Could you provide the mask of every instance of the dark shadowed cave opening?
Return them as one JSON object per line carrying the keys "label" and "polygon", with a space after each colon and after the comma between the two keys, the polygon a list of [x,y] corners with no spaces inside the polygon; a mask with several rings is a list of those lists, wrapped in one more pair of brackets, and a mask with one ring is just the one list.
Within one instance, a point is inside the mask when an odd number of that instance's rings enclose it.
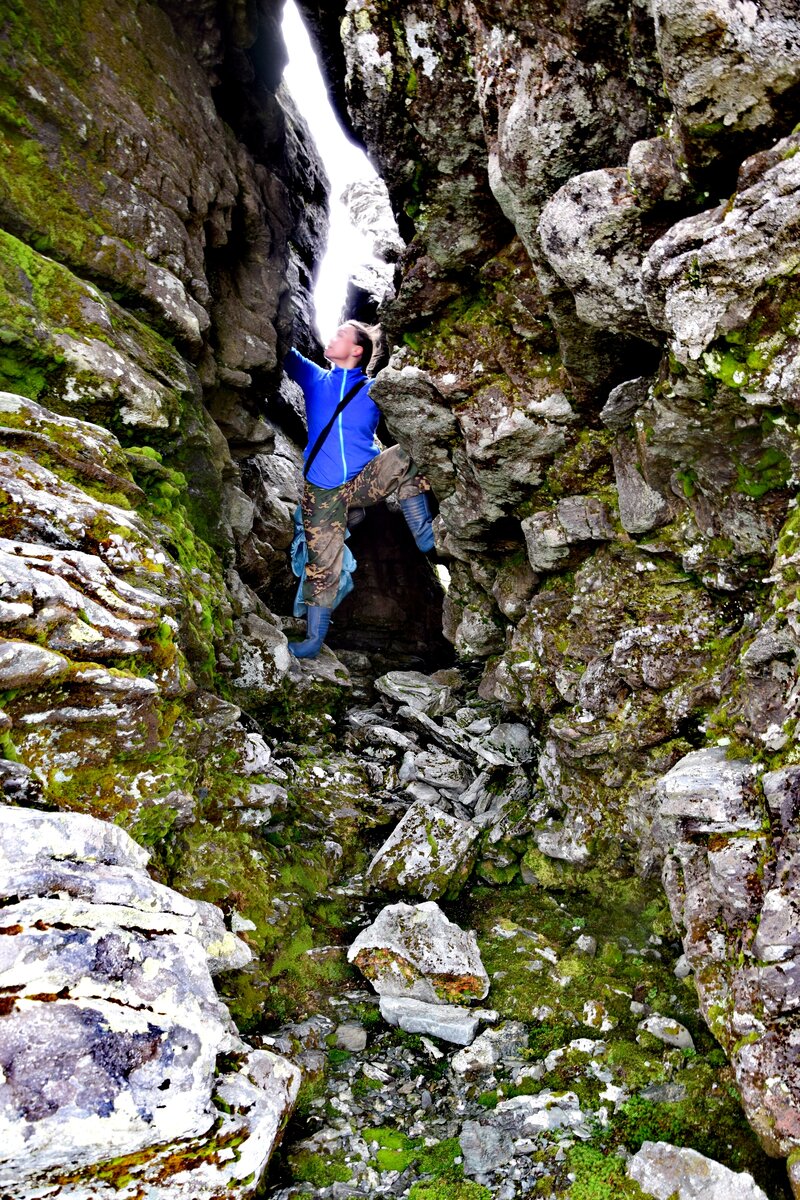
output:
{"label": "dark shadowed cave opening", "polygon": [[384,503],[367,510],[365,519],[351,531],[349,545],[358,564],[354,590],[335,611],[327,641],[334,650],[351,650],[366,653],[385,663],[387,669],[403,666],[429,672],[451,664],[454,650],[442,634],[442,608],[444,593],[429,563],[418,551],[400,513],[390,512]]}

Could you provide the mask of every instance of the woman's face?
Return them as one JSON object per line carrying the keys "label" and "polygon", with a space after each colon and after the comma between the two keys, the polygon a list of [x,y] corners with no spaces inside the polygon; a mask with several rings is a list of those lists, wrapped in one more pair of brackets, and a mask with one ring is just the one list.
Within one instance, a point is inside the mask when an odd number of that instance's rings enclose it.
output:
{"label": "woman's face", "polygon": [[349,359],[360,350],[355,340],[355,331],[352,326],[345,324],[338,328],[336,332],[329,341],[324,353],[326,358],[330,361],[338,364]]}

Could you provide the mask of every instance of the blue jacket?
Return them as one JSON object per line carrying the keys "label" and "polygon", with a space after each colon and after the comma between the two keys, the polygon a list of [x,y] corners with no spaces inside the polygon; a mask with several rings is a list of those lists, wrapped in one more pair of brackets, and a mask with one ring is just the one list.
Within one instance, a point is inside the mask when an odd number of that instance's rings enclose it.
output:
{"label": "blue jacket", "polygon": [[[312,465],[308,478],[315,486],[328,489],[338,487],[357,475],[380,451],[375,436],[380,417],[380,411],[369,396],[370,382],[360,390],[338,417]],[[368,378],[360,367],[348,369],[337,367],[325,370],[292,349],[284,361],[285,372],[303,389],[308,426],[308,444],[304,452],[304,461],[340,401],[358,380]]]}

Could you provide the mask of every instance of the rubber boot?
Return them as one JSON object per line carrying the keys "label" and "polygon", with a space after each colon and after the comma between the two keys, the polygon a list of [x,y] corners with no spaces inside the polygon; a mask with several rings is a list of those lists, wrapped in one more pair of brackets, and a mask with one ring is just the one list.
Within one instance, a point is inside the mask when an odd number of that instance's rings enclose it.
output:
{"label": "rubber boot", "polygon": [[296,658],[314,658],[320,653],[330,622],[332,609],[326,607],[307,605],[307,635],[305,641],[298,643],[289,643],[289,650]]}
{"label": "rubber boot", "polygon": [[400,507],[418,548],[424,553],[428,553],[434,549],[434,538],[432,528],[432,515],[428,495],[425,491],[400,501]]}

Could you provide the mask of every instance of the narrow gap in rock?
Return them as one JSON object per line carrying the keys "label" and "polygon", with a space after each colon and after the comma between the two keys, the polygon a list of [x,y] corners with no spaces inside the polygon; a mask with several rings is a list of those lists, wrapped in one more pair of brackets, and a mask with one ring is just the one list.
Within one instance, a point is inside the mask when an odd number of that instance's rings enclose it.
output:
{"label": "narrow gap in rock", "polygon": [[[391,293],[392,265],[386,261],[388,242],[396,255],[401,246],[385,189],[363,151],[347,138],[333,110],[311,40],[293,0],[289,0],[284,9],[283,30],[290,58],[283,79],[308,126],[330,180],[330,227],[327,249],[313,290],[317,326],[324,340],[340,320],[353,318],[369,322],[378,321],[380,301]],[[335,611],[327,642],[334,650],[367,654],[377,675],[392,668],[434,670],[453,663],[453,651],[442,632],[443,589],[435,573],[417,550],[396,505],[390,503],[368,508],[365,520],[350,533],[349,546],[358,564],[354,590]],[[395,441],[382,421],[378,436],[387,447]],[[375,237],[374,229],[385,225],[383,236]]]}

